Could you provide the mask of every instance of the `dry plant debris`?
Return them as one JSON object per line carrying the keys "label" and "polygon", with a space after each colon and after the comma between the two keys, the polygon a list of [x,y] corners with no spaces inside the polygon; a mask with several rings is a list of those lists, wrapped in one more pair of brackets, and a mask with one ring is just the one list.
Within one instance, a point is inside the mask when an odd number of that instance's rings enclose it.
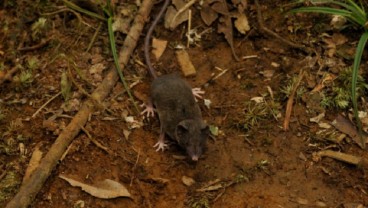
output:
{"label": "dry plant debris", "polygon": [[188,53],[184,50],[178,50],[174,53],[176,53],[176,56],[182,71],[185,77],[192,76],[196,74],[196,70],[191,61]]}
{"label": "dry plant debris", "polygon": [[63,175],[58,176],[67,181],[71,186],[75,187],[79,187],[84,191],[89,194],[96,197],[104,199],[108,199],[120,197],[131,197],[131,196],[127,189],[121,184],[115,181],[108,179],[102,180],[104,181],[97,182],[93,185],[89,185],[75,180]]}

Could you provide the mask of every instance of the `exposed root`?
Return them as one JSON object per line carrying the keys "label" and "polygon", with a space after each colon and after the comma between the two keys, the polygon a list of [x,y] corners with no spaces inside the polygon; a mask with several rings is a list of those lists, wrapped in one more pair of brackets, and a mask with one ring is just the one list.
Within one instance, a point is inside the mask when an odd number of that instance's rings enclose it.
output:
{"label": "exposed root", "polygon": [[[24,208],[29,206],[34,199],[53,170],[57,165],[62,156],[70,144],[80,131],[82,126],[84,126],[88,120],[89,117],[95,110],[94,100],[88,99],[82,106],[79,111],[58,137],[47,153],[41,161],[40,164],[30,177],[28,181],[22,184],[18,192],[11,201],[7,204],[6,208]],[[138,40],[143,28],[144,24],[147,19],[152,7],[153,3],[151,0],[144,0],[138,12],[138,14],[135,18],[134,23],[125,40],[123,48],[119,55],[119,63],[123,69],[128,62],[132,53],[136,46]],[[102,82],[92,94],[91,97],[95,100],[99,102],[103,101],[108,95],[115,85],[118,80],[118,75],[115,68],[111,68]],[[147,207],[153,207],[151,205]]]}

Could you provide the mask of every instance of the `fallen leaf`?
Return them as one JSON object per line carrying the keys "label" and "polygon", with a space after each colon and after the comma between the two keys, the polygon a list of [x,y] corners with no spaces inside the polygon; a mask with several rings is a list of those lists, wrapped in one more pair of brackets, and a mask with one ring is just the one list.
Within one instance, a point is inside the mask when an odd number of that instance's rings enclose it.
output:
{"label": "fallen leaf", "polygon": [[316,204],[317,207],[327,207],[327,204],[321,201],[317,201]]}
{"label": "fallen leaf", "polygon": [[72,83],[69,79],[66,71],[63,71],[61,77],[60,86],[61,88],[61,92],[64,99],[66,102],[71,96],[71,91]]}
{"label": "fallen leaf", "polygon": [[331,128],[331,125],[327,123],[323,122],[319,122],[321,123],[318,123],[318,125],[320,128],[327,129]]}
{"label": "fallen leaf", "polygon": [[35,147],[28,165],[24,176],[23,179],[23,183],[24,183],[28,180],[30,176],[37,167],[38,167],[43,154],[43,153],[40,149],[41,143],[38,143]]}
{"label": "fallen leaf", "polygon": [[253,101],[257,103],[258,104],[259,103],[263,103],[264,101],[264,97],[255,97],[251,98],[251,101]]}
{"label": "fallen leaf", "polygon": [[302,205],[308,205],[308,203],[309,203],[307,199],[301,198],[299,197],[296,199],[297,203],[298,203]]}
{"label": "fallen leaf", "polygon": [[239,60],[239,59],[235,52],[235,51],[233,43],[233,28],[231,18],[228,14],[227,16],[222,16],[219,20],[218,29],[218,33],[223,33],[225,38],[230,46],[231,49],[234,57],[238,62]]}
{"label": "fallen leaf", "polygon": [[226,2],[222,0],[217,0],[219,1],[215,1],[212,5],[211,8],[218,13],[223,14],[221,15],[229,16],[229,13],[228,8]]}
{"label": "fallen leaf", "polygon": [[340,15],[332,15],[332,18],[330,24],[333,28],[338,30],[342,29],[342,28],[346,23],[347,22],[346,18]]}
{"label": "fallen leaf", "polygon": [[130,133],[131,135],[131,131],[127,130],[128,129],[123,129],[123,134],[125,139],[128,140],[129,138]]}
{"label": "fallen leaf", "polygon": [[209,129],[211,134],[215,136],[218,136],[219,132],[219,128],[217,126],[211,125],[210,124]]}
{"label": "fallen leaf", "polygon": [[364,208],[364,205],[359,203],[345,203],[343,204],[344,208]]}
{"label": "fallen leaf", "polygon": [[319,123],[321,120],[322,119],[325,117],[325,113],[323,113],[325,112],[321,113],[315,117],[312,118],[311,117],[309,121],[315,123]]}
{"label": "fallen leaf", "polygon": [[191,61],[188,53],[184,50],[178,50],[174,53],[176,53],[176,56],[182,71],[185,77],[191,76],[196,74],[196,70]]}
{"label": "fallen leaf", "polygon": [[258,73],[262,74],[265,78],[270,79],[272,78],[275,72],[275,70],[265,70]]}
{"label": "fallen leaf", "polygon": [[200,10],[200,14],[202,19],[207,26],[211,25],[218,17],[218,13],[213,10],[210,6],[208,1],[203,1],[202,9]]}
{"label": "fallen leaf", "polygon": [[211,105],[212,104],[211,100],[207,99],[204,99],[204,104],[209,110]]}
{"label": "fallen leaf", "polygon": [[166,48],[168,41],[164,40],[160,40],[160,39],[153,38],[152,41],[152,52],[154,55],[156,59],[156,60],[160,60],[159,59],[162,55]]}
{"label": "fallen leaf", "polygon": [[187,186],[190,186],[194,184],[195,182],[196,181],[192,178],[185,176],[183,176],[182,179],[183,184]]}
{"label": "fallen leaf", "polygon": [[[361,138],[358,131],[352,123],[348,119],[343,116],[339,114],[338,115],[334,121],[332,123],[333,126],[343,133],[349,135],[362,149],[363,147],[363,145],[361,143]],[[364,131],[362,137],[363,137],[365,142],[367,142],[367,135]]]}
{"label": "fallen leaf", "polygon": [[71,185],[74,187],[79,187],[84,191],[89,194],[98,198],[107,199],[121,197],[131,197],[130,193],[128,191],[123,185],[115,181],[108,179],[106,179],[94,185],[90,185],[79,182],[62,175],[59,175],[59,177],[67,181]]}
{"label": "fallen leaf", "polygon": [[250,28],[247,17],[246,16],[244,13],[240,13],[236,15],[236,19],[234,23],[235,26],[238,31],[242,34],[246,34],[250,29]]}
{"label": "fallen leaf", "polygon": [[132,19],[125,18],[119,17],[115,17],[112,26],[112,30],[115,32],[120,32],[124,34],[127,34],[129,31]]}
{"label": "fallen leaf", "polygon": [[187,4],[182,0],[174,0],[173,3],[176,6],[169,6],[165,15],[165,28],[172,30],[174,29],[180,24],[188,20],[189,16],[189,11],[188,9],[193,3],[194,5],[195,1],[191,1]]}

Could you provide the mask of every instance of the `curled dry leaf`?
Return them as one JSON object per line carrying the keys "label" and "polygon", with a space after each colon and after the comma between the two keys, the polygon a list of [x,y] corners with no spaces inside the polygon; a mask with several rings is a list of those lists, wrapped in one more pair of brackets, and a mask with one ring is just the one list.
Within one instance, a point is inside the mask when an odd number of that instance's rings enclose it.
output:
{"label": "curled dry leaf", "polygon": [[185,176],[183,176],[182,179],[183,184],[187,186],[190,186],[194,184],[195,182],[196,181],[192,178]]}
{"label": "curled dry leaf", "polygon": [[188,4],[193,4],[194,2],[192,1],[187,4],[186,3],[182,0],[173,0],[173,2],[174,6],[169,6],[165,15],[165,28],[173,30],[174,29],[180,24],[188,20],[189,10],[184,8],[189,6]]}
{"label": "curled dry leaf", "polygon": [[247,18],[245,14],[243,13],[239,13],[235,15],[236,19],[234,23],[237,30],[242,34],[246,34],[250,29],[249,23]]}
{"label": "curled dry leaf", "polygon": [[84,191],[89,194],[98,198],[107,199],[121,197],[131,197],[130,193],[128,191],[123,185],[115,181],[108,179],[106,179],[94,185],[90,185],[82,183],[78,181],[74,180],[62,175],[59,175],[59,177],[67,181],[71,185],[74,187],[79,187]]}
{"label": "curled dry leaf", "polygon": [[227,15],[228,16],[225,16],[221,17],[219,22],[218,29],[218,33],[223,33],[225,38],[230,46],[234,57],[238,62],[239,60],[239,59],[236,54],[234,49],[233,40],[233,32],[232,28],[233,28],[232,24],[231,17]]}
{"label": "curled dry leaf", "polygon": [[[358,131],[352,123],[352,122],[343,116],[339,114],[336,118],[332,123],[333,126],[337,129],[343,133],[349,135],[362,149],[363,147],[363,145],[361,143],[361,139]],[[365,142],[367,142],[367,135],[364,131],[362,137],[363,137]]]}
{"label": "curled dry leaf", "polygon": [[330,24],[333,28],[338,30],[342,29],[345,24],[346,24],[347,20],[346,18],[340,15],[333,15],[331,20]]}

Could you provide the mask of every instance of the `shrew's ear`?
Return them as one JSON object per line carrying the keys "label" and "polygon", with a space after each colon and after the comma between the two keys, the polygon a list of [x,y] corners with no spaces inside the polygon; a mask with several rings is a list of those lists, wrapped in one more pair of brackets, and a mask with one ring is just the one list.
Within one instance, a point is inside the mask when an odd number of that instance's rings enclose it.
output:
{"label": "shrew's ear", "polygon": [[186,123],[182,122],[178,124],[176,128],[176,136],[180,138],[182,136],[188,132],[188,125],[187,127]]}

